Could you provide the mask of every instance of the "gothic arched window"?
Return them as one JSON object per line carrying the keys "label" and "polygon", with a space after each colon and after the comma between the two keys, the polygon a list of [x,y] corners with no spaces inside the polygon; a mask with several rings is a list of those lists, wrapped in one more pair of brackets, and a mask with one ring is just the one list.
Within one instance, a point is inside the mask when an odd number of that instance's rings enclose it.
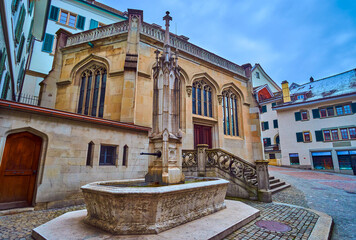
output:
{"label": "gothic arched window", "polygon": [[87,115],[99,117],[103,117],[106,85],[107,73],[105,68],[94,65],[82,72],[80,79],[80,89],[77,113]]}
{"label": "gothic arched window", "polygon": [[224,133],[225,135],[238,136],[239,136],[239,130],[238,126],[239,121],[238,116],[238,100],[237,96],[234,92],[229,89],[223,91],[222,94],[223,97],[222,102],[223,117]]}
{"label": "gothic arched window", "polygon": [[213,117],[212,104],[212,89],[205,81],[201,80],[193,83],[192,90],[192,102],[193,106],[192,108],[193,114],[203,115],[204,116]]}

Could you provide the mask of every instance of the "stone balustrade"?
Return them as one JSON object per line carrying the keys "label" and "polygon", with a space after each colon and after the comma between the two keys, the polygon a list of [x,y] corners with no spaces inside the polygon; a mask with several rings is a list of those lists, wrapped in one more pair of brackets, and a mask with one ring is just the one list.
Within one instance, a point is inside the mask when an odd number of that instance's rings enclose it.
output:
{"label": "stone balustrade", "polygon": [[[188,42],[185,38],[171,33],[170,36],[170,45],[181,51],[183,51],[201,59],[208,62],[226,69],[237,74],[244,76],[244,71],[242,67],[225,59],[214,54],[195,45]],[[163,29],[158,26],[149,24],[144,22],[141,28],[141,33],[148,36],[153,38],[163,43],[165,39],[165,33]]]}
{"label": "stone balustrade", "polygon": [[124,33],[128,31],[128,20],[120,22],[119,22],[109,25],[78,33],[68,37],[67,41],[66,46],[71,46],[100,39],[112,36],[118,34]]}
{"label": "stone balustrade", "polygon": [[220,148],[208,149],[208,145],[202,144],[197,145],[197,149],[191,150],[183,150],[182,155],[182,166],[185,174],[202,177],[211,176],[224,178],[230,181],[230,184],[228,192],[231,196],[254,199],[266,202],[271,202],[271,193],[269,190],[269,184],[268,161],[261,160],[255,161],[255,164],[251,163]]}

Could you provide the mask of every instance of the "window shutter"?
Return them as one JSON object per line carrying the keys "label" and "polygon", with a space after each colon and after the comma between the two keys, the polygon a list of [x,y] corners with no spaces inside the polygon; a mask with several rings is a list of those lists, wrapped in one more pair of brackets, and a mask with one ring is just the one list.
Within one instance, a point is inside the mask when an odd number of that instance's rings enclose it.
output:
{"label": "window shutter", "polygon": [[20,0],[12,0],[11,9],[12,9],[12,13],[16,12],[19,4]]}
{"label": "window shutter", "polygon": [[42,49],[42,51],[50,53],[52,52],[52,48],[54,36],[50,34],[47,34],[46,32],[44,39]]}
{"label": "window shutter", "polygon": [[24,42],[25,39],[24,34],[22,34],[19,46],[17,50],[16,61],[19,62],[20,62],[22,55],[23,50]]}
{"label": "window shutter", "polygon": [[313,118],[315,119],[316,118],[320,118],[320,114],[319,109],[312,109]]}
{"label": "window shutter", "polygon": [[356,102],[355,102],[351,104],[353,114],[354,113],[356,113]]}
{"label": "window shutter", "polygon": [[20,42],[21,35],[23,30],[23,28],[25,17],[25,10],[24,5],[22,5],[21,10],[19,15],[18,20],[16,24],[15,33],[15,42],[18,43]]}
{"label": "window shutter", "polygon": [[10,76],[8,72],[7,71],[5,78],[5,80],[2,91],[1,96],[2,99],[6,99],[7,97],[8,90],[10,85]]}
{"label": "window shutter", "polygon": [[271,145],[271,139],[270,138],[266,138],[266,143],[267,141],[266,145],[269,146]]}
{"label": "window shutter", "polygon": [[262,113],[268,112],[267,111],[267,107],[268,106],[264,105],[262,107]]}
{"label": "window shutter", "polygon": [[28,9],[28,12],[31,16],[32,14],[32,13],[34,5],[34,0],[32,1],[30,1]]}
{"label": "window shutter", "polygon": [[49,17],[50,20],[57,21],[58,19],[59,12],[59,8],[52,5],[51,8],[50,12]]}
{"label": "window shutter", "polygon": [[303,136],[303,132],[297,132],[296,134],[297,142],[303,142],[304,141]]}
{"label": "window shutter", "polygon": [[93,19],[91,19],[90,24],[90,28],[88,29],[93,29],[98,27],[98,22]]}
{"label": "window shutter", "polygon": [[321,130],[319,131],[315,131],[316,140],[317,142],[324,141],[323,134]]}
{"label": "window shutter", "polygon": [[295,114],[295,121],[300,121],[301,119],[301,114],[302,113],[298,112],[293,113]]}
{"label": "window shutter", "polygon": [[76,28],[83,30],[84,30],[85,22],[85,17],[78,15],[77,19]]}
{"label": "window shutter", "polygon": [[267,120],[265,123],[264,121],[264,129],[267,130],[269,129],[269,124]]}
{"label": "window shutter", "polygon": [[4,73],[5,68],[5,64],[6,56],[7,56],[6,54],[6,50],[5,47],[2,51],[0,50],[1,55],[0,58],[0,82],[1,82],[3,71]]}
{"label": "window shutter", "polygon": [[276,119],[274,120],[273,121],[274,128],[278,128],[278,120]]}
{"label": "window shutter", "polygon": [[21,63],[20,70],[17,81],[18,88],[21,89],[22,87],[23,80],[24,76],[24,67],[25,59],[23,59]]}

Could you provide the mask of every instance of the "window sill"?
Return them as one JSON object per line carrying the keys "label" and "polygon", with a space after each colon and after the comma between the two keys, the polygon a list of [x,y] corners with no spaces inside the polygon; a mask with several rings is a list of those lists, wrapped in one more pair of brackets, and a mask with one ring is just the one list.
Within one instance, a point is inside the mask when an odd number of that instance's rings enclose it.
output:
{"label": "window sill", "polygon": [[237,140],[241,140],[241,141],[245,139],[241,138],[243,137],[237,136],[224,135],[224,138],[227,139]]}
{"label": "window sill", "polygon": [[58,22],[54,22],[57,24],[62,26],[67,27],[74,30],[78,30],[76,29],[78,28],[74,27]]}

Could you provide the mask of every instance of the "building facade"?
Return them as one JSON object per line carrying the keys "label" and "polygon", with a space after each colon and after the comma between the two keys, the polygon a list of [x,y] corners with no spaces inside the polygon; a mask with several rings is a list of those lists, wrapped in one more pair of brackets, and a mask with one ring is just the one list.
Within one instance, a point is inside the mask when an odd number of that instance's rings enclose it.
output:
{"label": "building facade", "polygon": [[37,100],[39,95],[40,85],[39,85],[52,69],[53,59],[56,43],[56,32],[61,28],[66,30],[74,34],[80,32],[103,26],[109,24],[125,20],[126,18],[122,12],[100,3],[93,0],[52,0],[48,16],[46,28],[43,41],[34,41],[33,54],[28,68],[26,72],[23,90],[23,96],[30,96]]}
{"label": "building facade", "polygon": [[46,0],[31,1],[19,0],[14,0],[10,1],[0,0],[0,19],[1,23],[0,28],[0,98],[7,99],[15,101],[19,101],[24,82],[25,71],[31,59],[34,38],[41,41],[43,37],[43,31],[46,26],[46,19],[50,1]]}
{"label": "building facade", "polygon": [[[166,121],[177,121],[180,128],[174,130],[180,149],[193,149],[199,144],[207,144],[209,148],[220,148],[252,163],[263,158],[260,136],[259,109],[252,95],[252,85],[244,68],[195,45],[189,42],[187,37],[174,35],[154,24],[148,24],[143,21],[143,12],[139,10],[128,10],[128,20],[74,34],[64,29],[57,30],[53,68],[41,84],[41,107],[3,101],[0,105],[1,143],[2,158],[0,176],[6,178],[6,162],[15,154],[8,146],[13,142],[30,142],[25,146],[34,146],[22,152],[37,151],[30,156],[39,156],[34,159],[33,169],[28,169],[30,186],[22,202],[29,205],[44,206],[55,206],[60,203],[72,203],[80,200],[80,186],[89,182],[112,179],[143,178],[148,170],[148,162],[154,162],[154,157],[141,156],[139,152],[153,152],[148,138],[154,139],[157,132],[155,126]],[[176,77],[168,77],[171,84],[153,81],[161,77],[152,74],[168,74],[155,71],[157,62],[164,64],[176,64]],[[174,157],[181,156],[173,146],[169,145],[169,161],[183,161]],[[172,58],[157,61],[163,49],[170,49]],[[161,90],[169,85],[171,99],[167,99],[163,96]],[[168,110],[173,114],[168,120],[164,118],[163,111],[168,111],[167,106],[175,109]],[[166,36],[169,40],[170,48],[163,48]],[[6,188],[0,188],[0,196],[7,196]],[[5,207],[10,200],[4,197],[0,201]],[[154,103],[159,103],[160,108],[154,108]],[[153,115],[158,119],[154,124]]]}
{"label": "building facade", "polygon": [[264,149],[264,159],[268,160],[270,165],[280,165],[281,153],[280,148],[279,131],[279,127],[278,123],[277,114],[273,107],[282,100],[281,95],[281,89],[268,75],[261,66],[260,64],[255,64],[251,71],[251,79],[252,81],[254,94],[260,108],[261,136],[262,141]]}
{"label": "building facade", "polygon": [[283,103],[275,107],[278,115],[282,155],[282,165],[288,166],[309,168],[317,170],[324,170],[352,174],[353,172],[352,168],[356,163],[356,75],[356,68],[352,70],[329,77],[314,81],[312,77],[310,82],[296,87],[289,91],[288,82],[282,83],[283,95]]}

